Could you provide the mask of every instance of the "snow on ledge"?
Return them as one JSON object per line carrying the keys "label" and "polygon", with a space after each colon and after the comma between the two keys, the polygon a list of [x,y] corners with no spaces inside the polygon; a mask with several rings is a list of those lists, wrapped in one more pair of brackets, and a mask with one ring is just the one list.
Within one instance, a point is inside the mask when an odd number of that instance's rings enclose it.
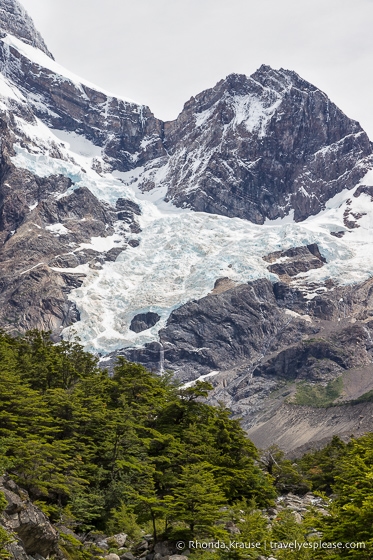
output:
{"label": "snow on ledge", "polygon": [[204,381],[209,378],[217,375],[218,373],[219,375],[219,371],[213,371],[207,374],[203,375],[202,375],[196,379],[189,382],[188,382],[181,387],[182,389],[186,389],[191,387],[195,385],[197,382],[201,382]]}
{"label": "snow on ledge", "polygon": [[77,88],[82,90],[82,86],[85,86],[95,91],[101,92],[108,97],[118,99],[130,104],[141,106],[142,105],[129,98],[115,95],[88,81],[81,78],[68,70],[53,60],[39,49],[25,43],[12,35],[7,34],[5,38],[1,39],[3,43],[17,50],[22,55],[34,63],[49,70],[74,84]]}
{"label": "snow on ledge", "polygon": [[56,224],[52,224],[45,227],[45,229],[51,232],[56,235],[65,235],[69,234],[69,230],[64,226],[60,223],[54,223]]}

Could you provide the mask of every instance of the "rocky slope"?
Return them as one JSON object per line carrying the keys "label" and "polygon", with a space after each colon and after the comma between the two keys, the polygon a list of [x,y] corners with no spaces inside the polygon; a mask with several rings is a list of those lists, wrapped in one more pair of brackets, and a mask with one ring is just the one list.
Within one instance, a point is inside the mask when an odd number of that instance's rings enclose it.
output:
{"label": "rocky slope", "polygon": [[[172,313],[166,327],[159,332],[159,342],[150,343],[143,348],[125,351],[129,359],[141,362],[155,371],[170,369],[184,383],[194,379],[207,380],[214,388],[209,398],[212,403],[224,402],[242,421],[253,441],[260,447],[266,447],[276,442],[289,452],[303,447],[308,443],[321,444],[334,434],[345,436],[358,435],[373,429],[373,402],[358,403],[362,396],[373,390],[373,281],[369,280],[361,285],[342,287],[330,281],[322,285],[300,284],[293,274],[321,267],[325,265],[316,245],[268,255],[265,260],[272,263],[277,258],[283,282],[272,283],[264,279],[233,287],[227,282],[219,282],[213,293],[198,301],[189,302]],[[349,401],[358,401],[353,406]]]}
{"label": "rocky slope", "polygon": [[33,22],[24,8],[15,0],[2,0],[0,7],[0,27],[3,31],[21,39],[24,42],[39,49],[50,57],[53,58],[51,54],[48,50],[42,37],[35,27]]}
{"label": "rocky slope", "polygon": [[353,400],[373,388],[371,344],[371,284],[373,229],[372,145],[360,125],[343,114],[325,94],[293,72],[263,66],[251,76],[232,75],[189,101],[175,122],[160,122],[148,108],[126,99],[117,99],[56,64],[27,14],[16,0],[0,0],[0,127],[1,131],[0,190],[0,325],[12,334],[32,328],[50,329],[54,337],[78,335],[87,348],[100,353],[119,352],[158,371],[171,368],[184,383],[206,374],[215,386],[212,401],[224,400],[251,430],[258,421],[266,433],[267,411],[279,426],[299,397],[299,383],[313,384],[326,388],[340,378],[337,400]]}
{"label": "rocky slope", "polygon": [[212,88],[191,99],[177,119],[165,125],[165,144],[171,156],[165,180],[168,187],[167,197],[177,205],[189,207],[195,210],[244,218],[261,225],[267,217],[272,220],[286,215],[293,210],[295,221],[300,221],[320,211],[327,200],[345,188],[351,188],[365,174],[366,166],[365,158],[371,155],[372,149],[368,137],[357,123],[347,118],[323,93],[293,72],[281,69],[277,71],[267,66],[263,66],[250,77],[232,74]]}
{"label": "rocky slope", "polygon": [[12,557],[21,560],[27,560],[31,557],[35,557],[35,554],[40,557],[47,558],[52,555],[62,558],[62,554],[58,547],[59,535],[57,531],[51,524],[45,515],[34,505],[30,501],[27,493],[16,485],[13,481],[6,476],[0,476],[0,491],[6,500],[7,504],[0,520],[0,526],[6,530],[11,537],[11,541],[7,546]]}
{"label": "rocky slope", "polygon": [[[119,169],[124,169],[146,134],[147,109],[135,104],[110,98],[105,94],[82,85],[69,75],[59,74],[60,68],[55,64],[30,19],[18,3],[7,1],[0,4],[1,27],[16,37],[4,34],[0,45],[0,62],[3,82],[2,89],[4,101],[1,114],[1,131],[0,236],[2,244],[0,259],[2,267],[1,292],[2,305],[1,324],[11,331],[39,328],[51,330],[58,336],[60,329],[78,320],[79,314],[68,298],[70,290],[80,285],[84,276],[78,273],[71,274],[59,273],[58,267],[73,268],[86,262],[93,268],[105,260],[114,260],[126,245],[125,231],[140,230],[135,220],[139,210],[137,206],[119,199],[111,206],[102,202],[85,187],[73,189],[71,196],[64,197],[65,192],[74,185],[73,180],[65,175],[51,173],[44,177],[14,165],[15,145],[24,146],[36,155],[46,152],[45,129],[38,118],[41,114],[48,125],[62,130],[78,130],[103,146],[109,155],[114,150]],[[106,237],[114,233],[114,223],[123,235],[118,242],[122,249],[113,246],[103,253],[87,248],[74,252],[84,241],[89,245],[93,236]],[[72,158],[58,138],[51,136],[46,156],[60,160]],[[151,116],[151,123],[158,129],[157,121]],[[24,43],[36,48],[29,51]]]}

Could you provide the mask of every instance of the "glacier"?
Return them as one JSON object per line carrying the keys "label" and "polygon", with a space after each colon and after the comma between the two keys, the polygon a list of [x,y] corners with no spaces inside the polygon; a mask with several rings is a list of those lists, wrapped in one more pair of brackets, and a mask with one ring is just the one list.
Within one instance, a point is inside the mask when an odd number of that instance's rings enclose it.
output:
{"label": "glacier", "polygon": [[[363,193],[354,197],[359,185],[373,184],[372,170],[351,190],[345,190],[330,199],[320,213],[301,222],[295,223],[292,213],[273,221],[267,219],[264,225],[257,225],[246,220],[180,208],[165,200],[167,188],[161,183],[171,170],[169,161],[161,159],[147,168],[139,166],[129,172],[109,171],[101,149],[79,133],[50,128],[36,117],[33,122],[15,116],[20,137],[14,145],[15,155],[11,158],[14,165],[41,177],[60,175],[70,178],[73,185],[57,198],[68,196],[78,187],[86,187],[100,200],[114,207],[120,197],[134,202],[142,209],[138,221],[142,232],[132,234],[120,220],[114,226],[115,233],[106,237],[93,237],[90,242],[72,248],[72,252],[90,249],[101,252],[117,247],[123,249],[114,262],[106,262],[94,269],[85,264],[72,268],[52,268],[60,272],[85,274],[83,284],[68,295],[80,313],[80,320],[62,332],[63,337],[78,337],[86,349],[103,355],[124,347],[138,347],[158,339],[159,330],[164,327],[172,311],[188,301],[199,299],[209,294],[219,278],[227,278],[238,284],[261,278],[277,281],[277,276],[269,272],[263,257],[271,252],[316,243],[327,262],[323,267],[298,275],[295,280],[299,288],[306,290],[308,300],[315,296],[309,284],[321,284],[330,278],[341,284],[351,284],[369,279],[373,273],[373,205],[370,196]],[[250,131],[257,127],[263,135],[268,120],[278,106],[277,98],[269,99],[266,106],[249,97],[243,97],[235,102],[236,125],[244,122]],[[39,65],[50,70],[61,80],[70,80],[84,92],[81,84],[95,87],[65,70],[42,52],[7,34],[2,41]],[[128,328],[134,315],[154,311],[162,317],[156,325],[143,332],[135,333]],[[27,104],[21,92],[4,77],[0,83],[0,94],[4,108],[14,103]],[[357,228],[349,229],[344,224],[346,211],[359,215]],[[46,227],[54,236],[67,235],[68,229],[59,222]],[[195,123],[197,127],[207,126],[210,109],[199,114]],[[208,163],[200,152],[190,164],[192,171]],[[152,179],[156,187],[145,192],[138,186],[145,178]],[[336,231],[345,233],[342,239],[329,234]],[[138,246],[127,246],[128,240],[138,241]],[[27,149],[21,137],[30,140]],[[37,205],[36,201],[29,206],[31,211]]]}
{"label": "glacier", "polygon": [[[35,138],[39,135],[43,153],[31,153],[20,146],[16,146],[17,155],[12,158],[13,163],[42,177],[61,174],[70,178],[74,184],[63,196],[67,196],[76,188],[84,186],[100,199],[112,205],[121,197],[137,203],[142,211],[139,221],[142,233],[129,235],[129,239],[136,239],[140,244],[136,247],[127,246],[114,262],[105,262],[100,269],[90,269],[86,264],[72,269],[55,269],[61,272],[86,274],[83,285],[71,292],[69,297],[75,304],[80,314],[80,321],[62,331],[64,337],[78,337],[87,349],[102,355],[124,347],[138,347],[158,339],[158,331],[164,327],[171,312],[184,303],[204,297],[211,292],[217,279],[225,277],[239,284],[264,277],[276,282],[277,277],[269,272],[262,257],[271,252],[316,242],[328,263],[323,267],[298,276],[296,280],[301,287],[313,282],[321,283],[330,278],[345,284],[363,281],[371,276],[373,271],[373,255],[370,249],[373,242],[373,206],[368,195],[362,193],[357,199],[353,196],[359,185],[352,190],[343,191],[330,200],[323,211],[301,223],[294,223],[289,216],[260,226],[239,218],[232,218],[179,208],[164,200],[165,190],[159,187],[144,193],[135,185],[143,167],[124,173],[117,172],[100,175],[92,168],[94,160],[100,159],[100,149],[75,133],[47,129],[42,123],[38,122],[32,127],[25,122],[24,133]],[[91,239],[91,244],[83,244],[73,251],[90,248],[100,251],[123,246],[122,224],[117,222],[115,235]],[[129,330],[130,321],[137,313],[156,312],[162,317],[155,326],[139,334]],[[353,212],[364,214],[359,220],[359,227],[350,231],[343,225],[343,217],[348,201]],[[44,154],[47,142],[58,146],[65,159],[52,158]],[[334,230],[346,230],[346,237],[340,239],[329,235]],[[58,223],[48,227],[57,234],[65,234]],[[371,170],[359,184],[372,183],[373,175]],[[312,291],[307,297],[312,298]]]}

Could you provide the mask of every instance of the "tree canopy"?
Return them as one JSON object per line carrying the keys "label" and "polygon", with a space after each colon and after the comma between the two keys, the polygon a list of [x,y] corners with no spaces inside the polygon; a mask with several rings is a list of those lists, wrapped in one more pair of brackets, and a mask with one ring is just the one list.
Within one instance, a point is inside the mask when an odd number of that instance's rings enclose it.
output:
{"label": "tree canopy", "polygon": [[160,520],[170,532],[175,525],[184,524],[191,534],[212,530],[219,508],[233,503],[238,499],[254,499],[263,507],[270,503],[275,495],[271,477],[259,468],[257,450],[246,437],[238,421],[230,419],[230,412],[223,407],[211,407],[200,398],[206,395],[210,387],[204,382],[184,390],[167,374],[160,376],[120,357],[111,376],[99,367],[97,358],[84,351],[79,344],[67,342],[52,343],[48,334],[32,331],[21,337],[13,338],[4,333],[0,333],[0,410],[1,464],[53,520],[61,520],[82,530],[105,529],[124,517],[152,522],[155,532]]}

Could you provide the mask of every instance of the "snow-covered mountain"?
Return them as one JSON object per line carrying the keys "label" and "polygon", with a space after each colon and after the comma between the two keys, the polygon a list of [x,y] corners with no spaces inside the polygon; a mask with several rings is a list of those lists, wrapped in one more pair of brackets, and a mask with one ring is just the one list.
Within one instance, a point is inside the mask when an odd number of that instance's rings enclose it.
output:
{"label": "snow-covered mountain", "polygon": [[[1,327],[14,333],[31,328],[51,329],[56,337],[78,335],[87,348],[103,355],[121,351],[157,370],[172,369],[185,381],[210,373],[218,395],[241,415],[258,406],[255,395],[276,386],[268,361],[291,350],[301,376],[310,371],[307,359],[327,360],[345,370],[371,364],[369,345],[373,308],[369,289],[373,268],[373,196],[372,145],[360,125],[343,114],[325,94],[292,72],[263,66],[251,76],[232,75],[189,101],[175,121],[165,123],[155,118],[149,108],[112,95],[70,73],[55,62],[25,11],[15,0],[0,0],[0,105],[1,151],[0,196]],[[317,346],[312,355],[305,353],[302,343],[325,328],[325,336],[342,337],[345,328],[357,360],[338,362],[333,352]],[[313,377],[324,384],[341,372],[335,365]],[[366,351],[355,354],[357,336]],[[291,375],[283,371],[278,373],[279,380]],[[365,335],[356,335],[359,324]]]}
{"label": "snow-covered mountain", "polygon": [[39,49],[50,57],[53,58],[51,54],[48,50],[42,37],[35,27],[33,22],[21,4],[16,0],[2,0],[0,7],[0,27],[3,32],[7,33],[19,38],[25,43]]}
{"label": "snow-covered mountain", "polygon": [[260,225],[267,219],[282,218],[292,212],[297,223],[323,209],[326,201],[345,188],[353,187],[365,173],[367,156],[371,155],[372,149],[367,136],[358,123],[347,118],[321,91],[302,79],[295,72],[263,66],[251,76],[231,75],[212,88],[191,99],[175,122],[165,124],[165,145],[170,156],[162,183],[168,187],[167,198],[178,206],[234,217],[242,217]]}

